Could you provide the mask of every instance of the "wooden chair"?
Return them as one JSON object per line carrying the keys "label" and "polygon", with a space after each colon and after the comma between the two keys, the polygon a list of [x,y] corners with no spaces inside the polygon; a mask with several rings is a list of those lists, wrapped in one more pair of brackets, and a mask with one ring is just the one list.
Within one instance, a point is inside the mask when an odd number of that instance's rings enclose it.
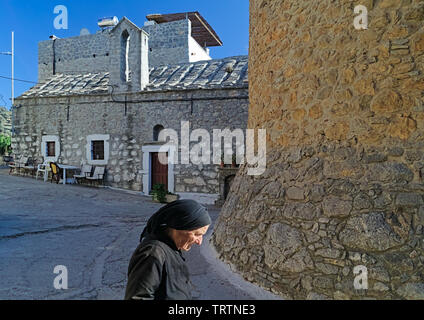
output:
{"label": "wooden chair", "polygon": [[90,165],[83,165],[81,169],[80,174],[74,175],[75,180],[76,178],[77,183],[81,183],[78,181],[82,180],[86,179],[86,178],[91,176],[92,166]]}
{"label": "wooden chair", "polygon": [[59,183],[60,179],[60,170],[56,163],[52,162],[50,162],[50,168],[52,173],[51,182],[52,183],[55,178],[57,184]]}
{"label": "wooden chair", "polygon": [[103,185],[104,176],[105,172],[105,167],[100,166],[96,166],[94,170],[94,172],[92,176],[89,176],[85,178],[89,181],[91,185],[93,181],[100,181],[102,184]]}

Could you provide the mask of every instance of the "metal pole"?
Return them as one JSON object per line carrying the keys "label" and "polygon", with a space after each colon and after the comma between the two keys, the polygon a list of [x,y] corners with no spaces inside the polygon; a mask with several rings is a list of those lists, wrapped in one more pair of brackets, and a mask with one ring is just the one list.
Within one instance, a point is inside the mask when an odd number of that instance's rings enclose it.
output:
{"label": "metal pole", "polygon": [[12,100],[12,108],[14,105],[14,31],[12,31],[12,55],[11,53],[12,59]]}

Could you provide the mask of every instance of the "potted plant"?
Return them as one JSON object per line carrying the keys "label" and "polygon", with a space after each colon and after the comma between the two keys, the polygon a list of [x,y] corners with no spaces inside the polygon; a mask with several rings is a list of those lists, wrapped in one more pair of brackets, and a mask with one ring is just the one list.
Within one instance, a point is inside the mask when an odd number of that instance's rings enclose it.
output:
{"label": "potted plant", "polygon": [[167,193],[165,189],[165,185],[163,184],[155,184],[152,189],[152,199],[154,202],[165,203],[166,201],[166,197]]}

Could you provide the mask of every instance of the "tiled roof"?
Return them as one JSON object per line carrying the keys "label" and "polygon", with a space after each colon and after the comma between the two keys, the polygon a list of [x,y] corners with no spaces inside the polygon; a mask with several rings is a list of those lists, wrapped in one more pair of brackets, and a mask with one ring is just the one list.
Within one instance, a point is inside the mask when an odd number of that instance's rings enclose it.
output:
{"label": "tiled roof", "polygon": [[21,98],[51,96],[63,96],[79,94],[84,94],[103,93],[108,91],[109,73],[95,73],[97,74],[74,75],[70,75],[58,74],[50,78],[45,80],[45,82],[38,84],[22,94],[19,98]]}
{"label": "tiled roof", "polygon": [[[228,58],[173,65],[167,65],[155,67],[150,70],[149,84],[144,91],[178,90],[187,89],[216,88],[247,87],[248,83],[248,56],[237,56]],[[109,76],[108,72],[101,73],[79,74],[74,75],[58,74],[36,85],[21,95],[19,98],[25,98],[55,96],[84,95],[108,92]]]}

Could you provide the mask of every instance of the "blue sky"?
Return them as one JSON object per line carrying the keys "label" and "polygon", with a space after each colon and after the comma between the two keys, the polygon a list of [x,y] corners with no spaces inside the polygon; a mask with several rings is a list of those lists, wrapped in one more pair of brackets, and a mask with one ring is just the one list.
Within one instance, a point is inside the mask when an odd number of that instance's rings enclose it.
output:
{"label": "blue sky", "polygon": [[[116,16],[120,19],[125,16],[139,26],[144,25],[146,15],[154,13],[171,13],[191,11],[199,11],[219,35],[224,44],[222,47],[210,47],[212,59],[238,55],[244,55],[248,53],[249,30],[249,0],[217,0],[213,1],[193,0],[84,0],[0,0],[0,21],[2,21],[0,31],[0,52],[11,51],[11,31],[15,31],[15,78],[32,81],[37,81],[37,65],[38,61],[37,48],[39,41],[48,40],[49,36],[54,34],[61,38],[65,38],[79,35],[81,28],[87,28],[92,34],[98,30],[97,21],[101,17]],[[56,16],[53,11],[56,5],[65,5],[68,10],[68,30],[55,30],[53,23]],[[11,107],[11,81],[0,77],[0,106]],[[11,77],[11,57],[6,55],[0,55],[0,76]],[[15,81],[15,98],[35,84]]]}

